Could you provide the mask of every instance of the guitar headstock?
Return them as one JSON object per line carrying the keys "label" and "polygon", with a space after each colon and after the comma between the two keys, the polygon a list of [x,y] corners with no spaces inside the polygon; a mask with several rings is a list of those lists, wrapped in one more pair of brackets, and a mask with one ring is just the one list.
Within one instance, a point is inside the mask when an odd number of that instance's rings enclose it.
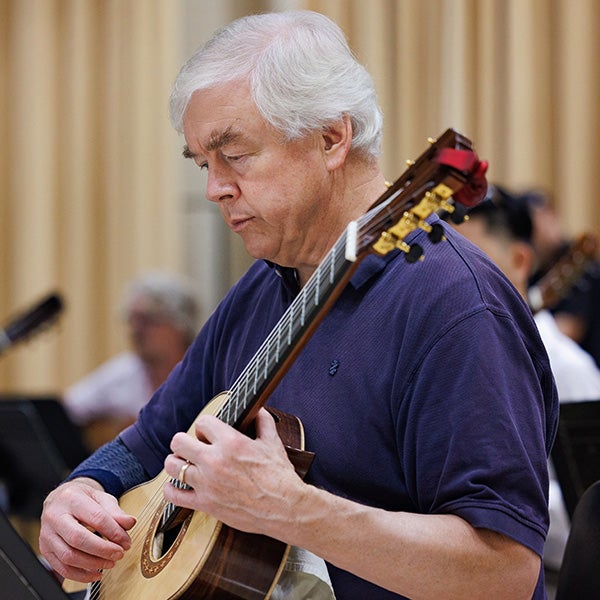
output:
{"label": "guitar headstock", "polygon": [[443,239],[443,227],[438,224],[430,225],[425,220],[440,209],[454,214],[457,204],[469,208],[484,199],[487,188],[485,176],[487,163],[478,159],[470,140],[452,129],[448,129],[437,139],[429,139],[430,145],[389,188],[378,200],[365,217],[372,223],[361,224],[361,238],[358,242],[358,248],[382,255],[396,249],[402,250],[410,263],[422,258],[423,250],[419,245],[408,245],[405,240],[410,233],[418,228],[426,231],[431,241],[437,243]]}
{"label": "guitar headstock", "polygon": [[594,262],[598,255],[600,244],[598,237],[592,232],[584,232],[577,237],[561,257],[536,284],[528,289],[528,302],[533,312],[546,308],[551,308],[564,298],[577,283]]}

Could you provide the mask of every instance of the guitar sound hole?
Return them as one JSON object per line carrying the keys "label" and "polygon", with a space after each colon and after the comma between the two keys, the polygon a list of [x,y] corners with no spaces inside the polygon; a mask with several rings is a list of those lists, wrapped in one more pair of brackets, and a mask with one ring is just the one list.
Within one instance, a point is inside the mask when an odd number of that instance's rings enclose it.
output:
{"label": "guitar sound hole", "polygon": [[155,533],[152,545],[152,560],[158,561],[170,552],[173,546],[180,544],[180,537],[182,530],[186,529],[193,512],[191,509],[187,509],[175,506],[171,504],[167,504],[164,508],[161,522]]}

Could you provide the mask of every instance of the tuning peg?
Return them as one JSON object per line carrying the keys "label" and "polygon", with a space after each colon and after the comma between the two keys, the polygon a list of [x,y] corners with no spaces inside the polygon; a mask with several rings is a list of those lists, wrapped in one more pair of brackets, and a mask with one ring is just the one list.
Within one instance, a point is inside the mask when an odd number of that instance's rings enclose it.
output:
{"label": "tuning peg", "polygon": [[405,163],[408,167],[412,167],[415,163],[415,161],[410,159],[407,159],[405,162]]}
{"label": "tuning peg", "polygon": [[468,219],[468,208],[461,204],[454,204],[454,210],[449,217],[454,224],[459,225]]}
{"label": "tuning peg", "polygon": [[428,233],[428,237],[433,244],[438,243],[445,239],[443,226],[439,223],[434,223],[431,227],[430,231]]}
{"label": "tuning peg", "polygon": [[428,137],[427,139],[428,143],[432,145],[436,143],[437,141],[437,139],[433,137]]}
{"label": "tuning peg", "polygon": [[412,263],[411,264],[423,259],[423,251],[422,247],[417,244],[414,244],[409,247],[408,251],[404,250],[405,252],[405,257],[408,263]]}

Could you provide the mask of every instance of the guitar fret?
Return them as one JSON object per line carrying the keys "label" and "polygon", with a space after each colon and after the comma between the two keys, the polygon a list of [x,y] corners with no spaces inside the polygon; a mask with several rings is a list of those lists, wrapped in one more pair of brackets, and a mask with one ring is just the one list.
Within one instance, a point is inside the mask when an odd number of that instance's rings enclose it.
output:
{"label": "guitar fret", "polygon": [[331,251],[331,259],[330,280],[330,284],[334,284],[333,283],[335,279],[335,266],[336,248],[337,244],[334,244]]}
{"label": "guitar fret", "polygon": [[306,294],[302,294],[302,302],[301,321],[301,327],[303,327],[305,323],[306,307]]}
{"label": "guitar fret", "polygon": [[258,369],[256,368],[254,368],[254,380],[253,393],[256,395],[258,387],[257,388],[258,376]]}
{"label": "guitar fret", "polygon": [[[339,246],[343,241],[343,236],[334,246],[316,272],[289,307],[278,324],[257,351],[253,359],[246,367],[230,390],[230,400],[227,404],[229,423],[236,423],[243,412],[254,399],[259,392],[263,382],[268,381],[271,371],[277,367],[281,362],[284,350],[294,345],[297,336],[305,327],[309,318],[309,297],[313,307],[319,307],[322,294],[327,292],[327,287],[335,284],[338,270],[344,268],[345,258],[339,251]],[[324,271],[330,271],[325,291],[323,287],[323,276]],[[286,339],[281,336],[285,333]]]}
{"label": "guitar fret", "polygon": [[270,335],[267,339],[267,344],[265,360],[264,373],[263,378],[265,381],[268,377],[268,370],[270,351],[271,339]]}
{"label": "guitar fret", "polygon": [[230,423],[230,418],[231,406],[228,402],[225,406],[220,409],[218,416],[220,419],[227,423]]}
{"label": "guitar fret", "polygon": [[276,348],[276,363],[279,363],[280,352],[281,338],[281,332],[278,328],[276,334],[277,339]]}

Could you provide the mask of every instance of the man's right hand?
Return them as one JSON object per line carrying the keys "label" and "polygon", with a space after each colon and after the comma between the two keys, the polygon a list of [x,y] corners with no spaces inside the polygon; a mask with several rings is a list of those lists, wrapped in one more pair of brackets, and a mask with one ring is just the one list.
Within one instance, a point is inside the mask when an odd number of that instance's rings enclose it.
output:
{"label": "man's right hand", "polygon": [[101,579],[101,570],[112,568],[131,546],[131,540],[127,532],[135,523],[135,518],[121,510],[115,497],[106,493],[97,481],[86,478],[79,478],[63,484],[51,492],[45,500],[42,514],[39,545],[40,551],[54,571],[61,576],[79,582],[87,583]]}

